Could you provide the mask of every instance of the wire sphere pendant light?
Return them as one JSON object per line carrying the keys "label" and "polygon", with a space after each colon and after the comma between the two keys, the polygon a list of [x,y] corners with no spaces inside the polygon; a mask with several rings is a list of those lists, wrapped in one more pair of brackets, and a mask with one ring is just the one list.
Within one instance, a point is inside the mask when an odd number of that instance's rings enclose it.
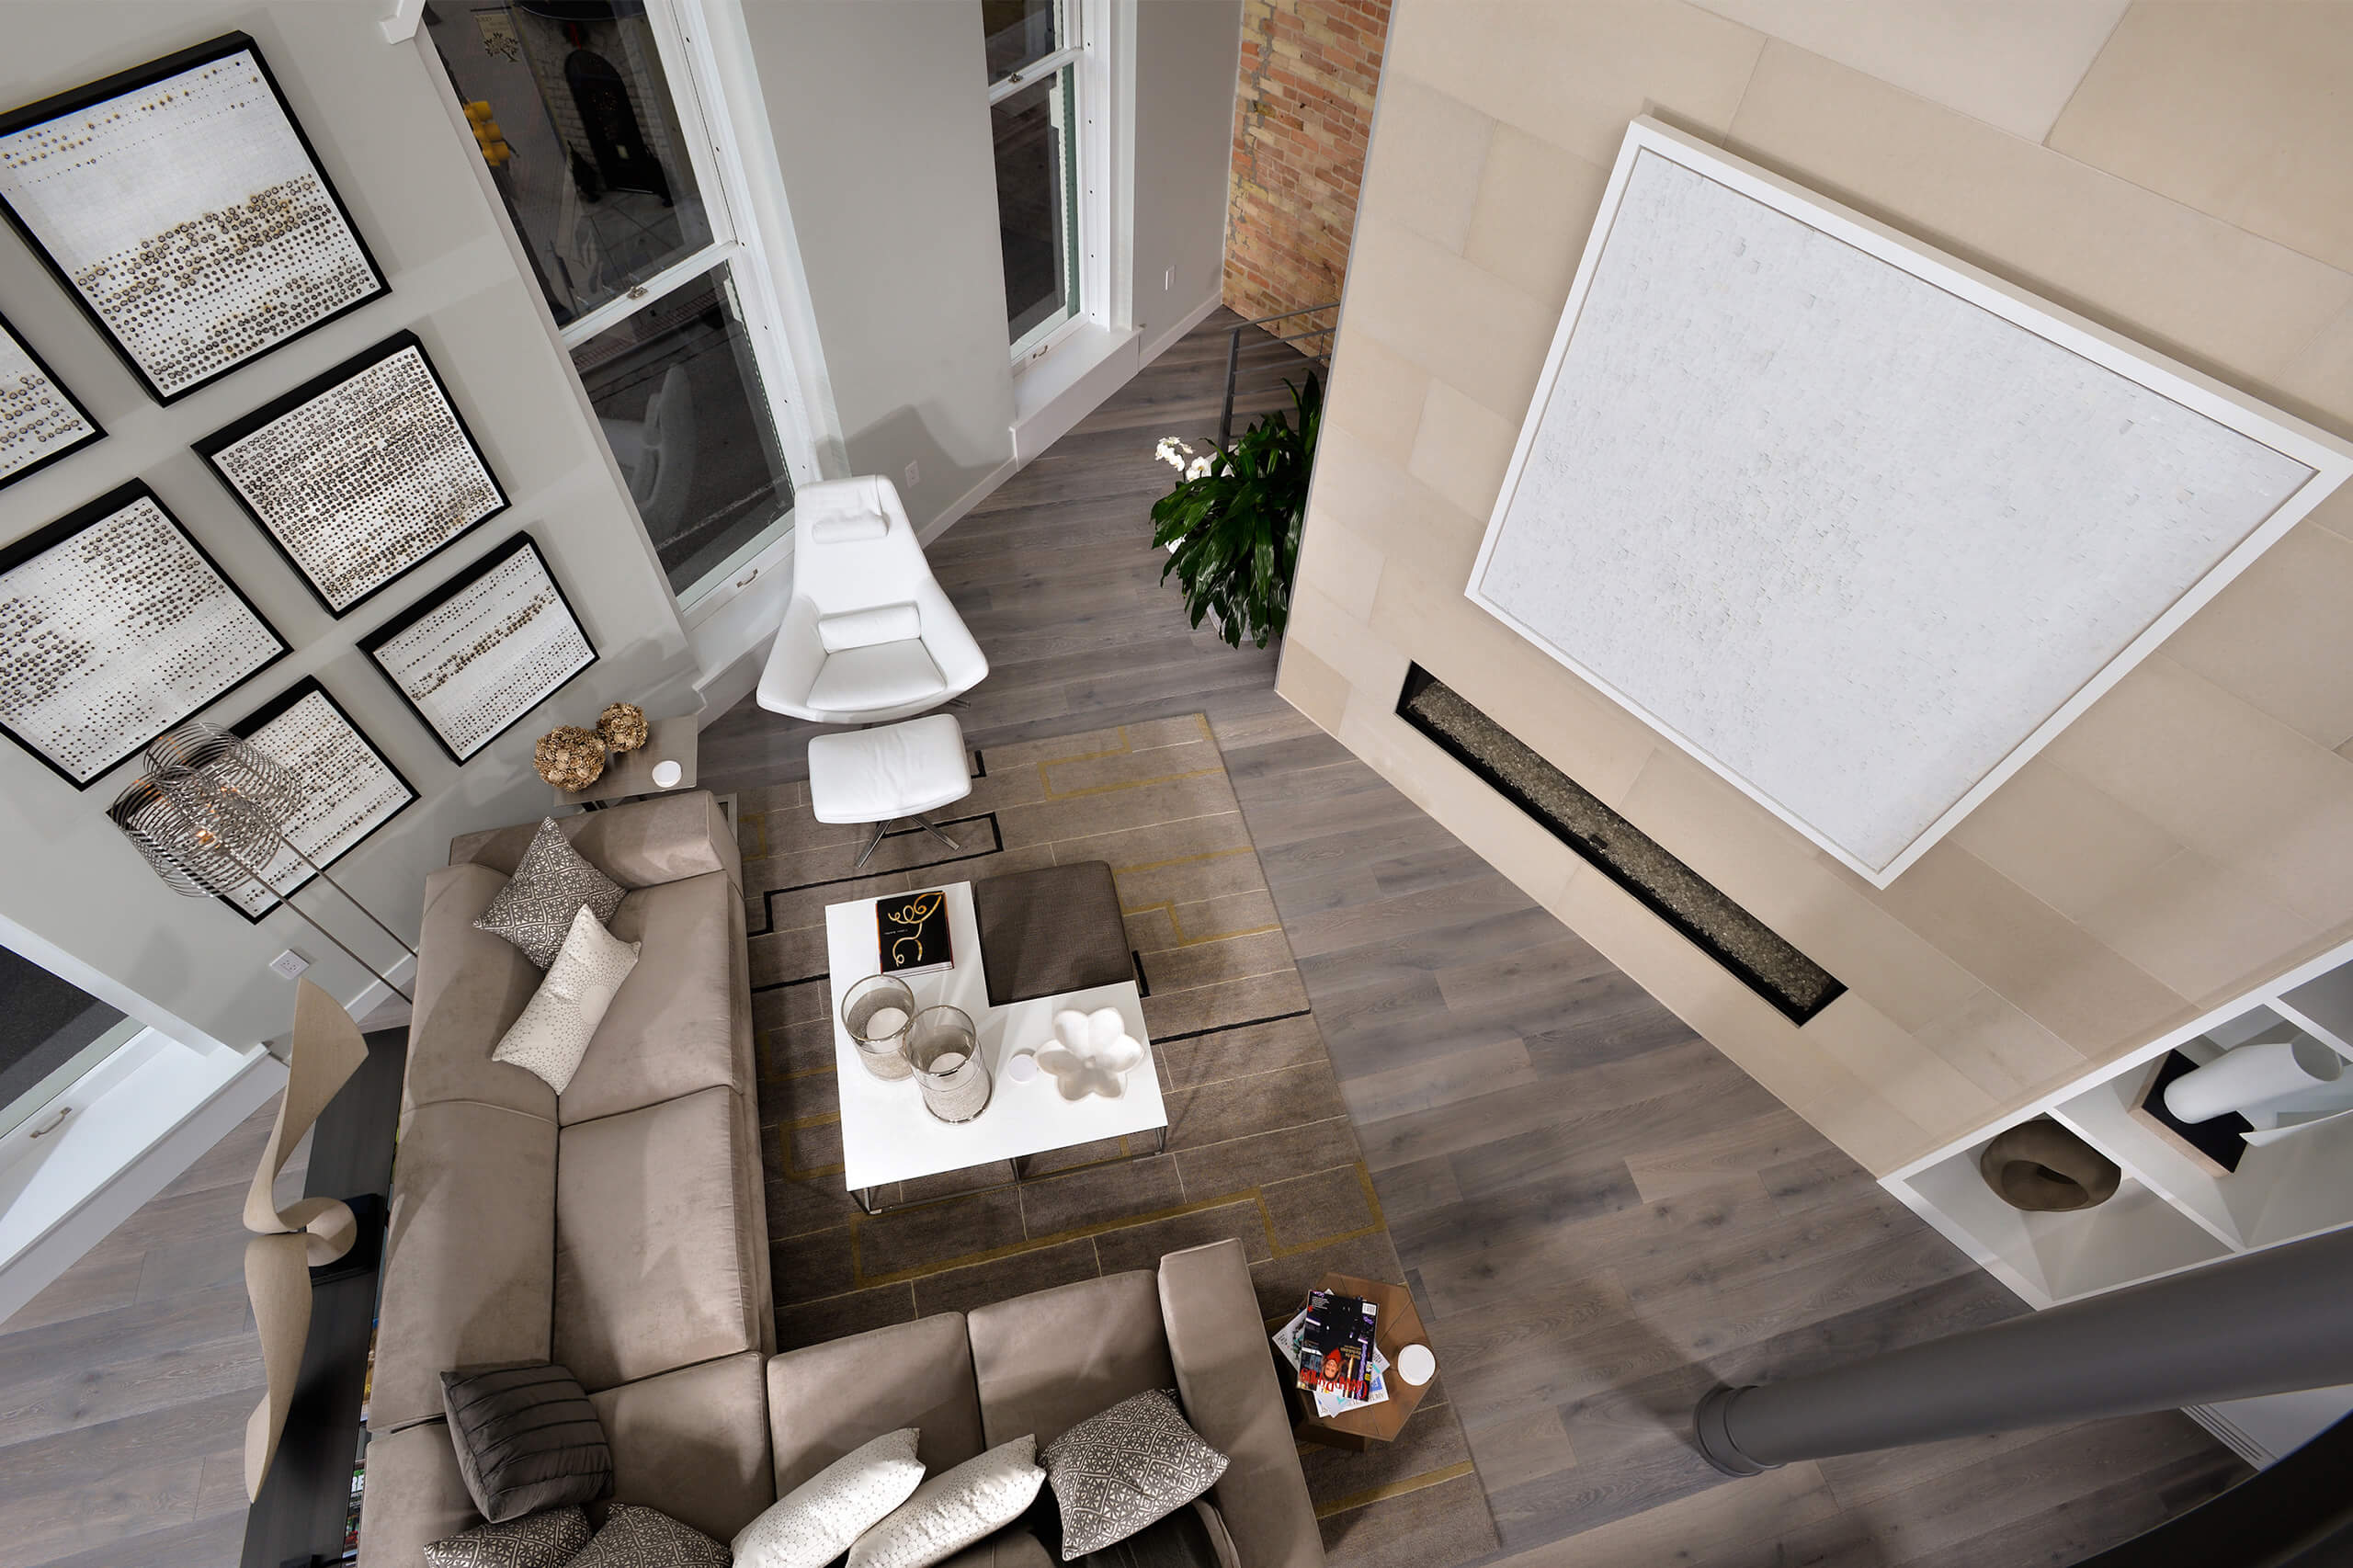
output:
{"label": "wire sphere pendant light", "polygon": [[[287,833],[302,810],[304,792],[299,774],[272,754],[220,727],[194,720],[175,727],[149,744],[144,756],[152,771],[125,787],[106,813],[173,891],[187,897],[230,897],[256,883],[397,994],[410,995],[291,901],[300,884],[294,861],[331,887],[414,958],[415,949],[316,863]],[[272,880],[273,872],[298,884],[281,891]]]}

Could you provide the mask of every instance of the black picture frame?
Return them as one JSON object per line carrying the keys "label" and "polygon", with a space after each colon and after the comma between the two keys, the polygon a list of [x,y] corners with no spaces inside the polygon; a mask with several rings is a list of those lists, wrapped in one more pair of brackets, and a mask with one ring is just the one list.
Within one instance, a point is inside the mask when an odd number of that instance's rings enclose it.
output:
{"label": "black picture frame", "polygon": [[[364,830],[359,836],[323,859],[313,858],[322,869],[331,866],[415,805],[421,797],[415,784],[403,774],[395,762],[362,728],[314,675],[301,679],[229,728],[233,733],[249,740],[309,697],[315,695],[326,703],[408,795],[403,803]],[[221,894],[220,901],[250,924],[257,926],[311,881],[311,873],[305,869],[302,881],[286,893],[274,893],[270,903],[256,914],[233,899]]]}
{"label": "black picture frame", "polygon": [[220,36],[0,115],[1,140],[134,93],[215,61],[249,51],[279,111],[374,280],[373,289],[299,328],[192,381],[167,392],[155,381],[132,352],[0,188],[0,213],[123,362],[139,384],[160,403],[169,404],[214,383],[259,358],[392,292],[389,280],[278,84],[256,40],[240,30]]}
{"label": "black picture frame", "polygon": [[[407,574],[511,507],[511,494],[496,474],[449,387],[416,333],[404,329],[273,400],[192,445],[215,476],[327,613],[337,619],[348,615]],[[496,505],[461,527],[338,608],[269,520],[260,514],[221,463],[220,454],[386,361],[414,349],[448,407],[458,429],[497,498]]]}
{"label": "black picture frame", "polygon": [[[163,518],[278,645],[278,652],[238,676],[226,686],[169,719],[163,725],[131,742],[83,779],[43,750],[40,745],[0,719],[0,733],[79,790],[87,790],[170,728],[231,696],[290,654],[293,646],[145,482],[133,480],[0,551],[0,577],[75,537],[142,499],[152,502]],[[0,644],[0,666],[13,663],[11,649]]]}
{"label": "black picture frame", "polygon": [[[533,711],[597,664],[601,656],[538,541],[528,532],[519,532],[361,641],[358,644],[452,762],[462,767]],[[589,656],[461,754],[426,711],[410,694],[401,676],[385,663],[381,650],[422,619],[455,601],[495,572],[526,551],[535,560]]]}
{"label": "black picture frame", "polygon": [[0,473],[0,490],[24,479],[103,439],[107,433],[99,421],[5,314],[0,314],[0,333],[30,360],[31,364],[90,428],[90,434],[73,443],[18,467]]}

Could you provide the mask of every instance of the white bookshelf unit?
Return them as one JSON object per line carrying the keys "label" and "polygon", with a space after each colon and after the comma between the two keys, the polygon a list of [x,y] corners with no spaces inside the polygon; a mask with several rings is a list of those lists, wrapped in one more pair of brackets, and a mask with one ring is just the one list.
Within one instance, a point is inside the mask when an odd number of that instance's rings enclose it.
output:
{"label": "white bookshelf unit", "polygon": [[[2353,1062],[2353,943],[2348,943],[2173,1031],[1883,1178],[1889,1190],[2037,1310],[2353,1224],[2353,1109],[2267,1135],[2268,1142],[2250,1142],[2235,1170],[2221,1176],[2130,1114],[2157,1060],[2174,1050],[2203,1064],[2245,1041],[2303,1033]],[[1977,1167],[1980,1152],[1999,1132],[2046,1115],[2116,1162],[2123,1176],[2116,1195],[2096,1208],[2032,1214],[2011,1208],[1987,1187]],[[2296,1393],[2189,1412],[2252,1462],[2265,1465],[2353,1407],[2353,1389],[2328,1399]],[[2353,1068],[2339,1083],[2353,1091]]]}

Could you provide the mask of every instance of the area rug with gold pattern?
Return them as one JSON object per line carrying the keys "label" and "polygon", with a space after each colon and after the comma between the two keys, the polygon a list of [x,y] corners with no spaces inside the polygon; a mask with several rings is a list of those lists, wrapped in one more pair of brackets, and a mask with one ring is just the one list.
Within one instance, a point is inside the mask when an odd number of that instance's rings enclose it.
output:
{"label": "area rug with gold pattern", "polygon": [[[743,790],[738,800],[757,1038],[768,1221],[780,1349],[1112,1272],[1152,1267],[1162,1253],[1232,1236],[1246,1248],[1262,1315],[1279,1325],[1324,1273],[1405,1280],[1222,756],[1204,716],[1196,715],[973,752],[972,796],[933,815],[961,849],[902,824],[859,871],[853,865],[872,828],[816,823],[802,781]],[[1023,1182],[1000,1164],[885,1189],[886,1212],[865,1214],[844,1186],[824,933],[825,905],[1087,859],[1112,865],[1169,1122],[1166,1153],[1133,1159],[1124,1143],[1086,1146],[1026,1161]],[[1497,1538],[1441,1374],[1396,1440],[1359,1454],[1303,1443],[1300,1449],[1331,1562],[1341,1568],[1444,1568],[1494,1552]]]}

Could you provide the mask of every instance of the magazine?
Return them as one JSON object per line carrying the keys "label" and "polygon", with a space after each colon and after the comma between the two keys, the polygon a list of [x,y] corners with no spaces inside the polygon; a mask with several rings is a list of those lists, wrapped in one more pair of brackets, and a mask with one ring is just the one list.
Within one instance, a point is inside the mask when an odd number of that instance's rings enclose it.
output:
{"label": "magazine", "polygon": [[1318,1291],[1312,1293],[1307,1306],[1273,1337],[1274,1344],[1295,1371],[1297,1388],[1309,1394],[1321,1419],[1387,1400],[1388,1358],[1376,1346],[1377,1306],[1370,1301]]}

